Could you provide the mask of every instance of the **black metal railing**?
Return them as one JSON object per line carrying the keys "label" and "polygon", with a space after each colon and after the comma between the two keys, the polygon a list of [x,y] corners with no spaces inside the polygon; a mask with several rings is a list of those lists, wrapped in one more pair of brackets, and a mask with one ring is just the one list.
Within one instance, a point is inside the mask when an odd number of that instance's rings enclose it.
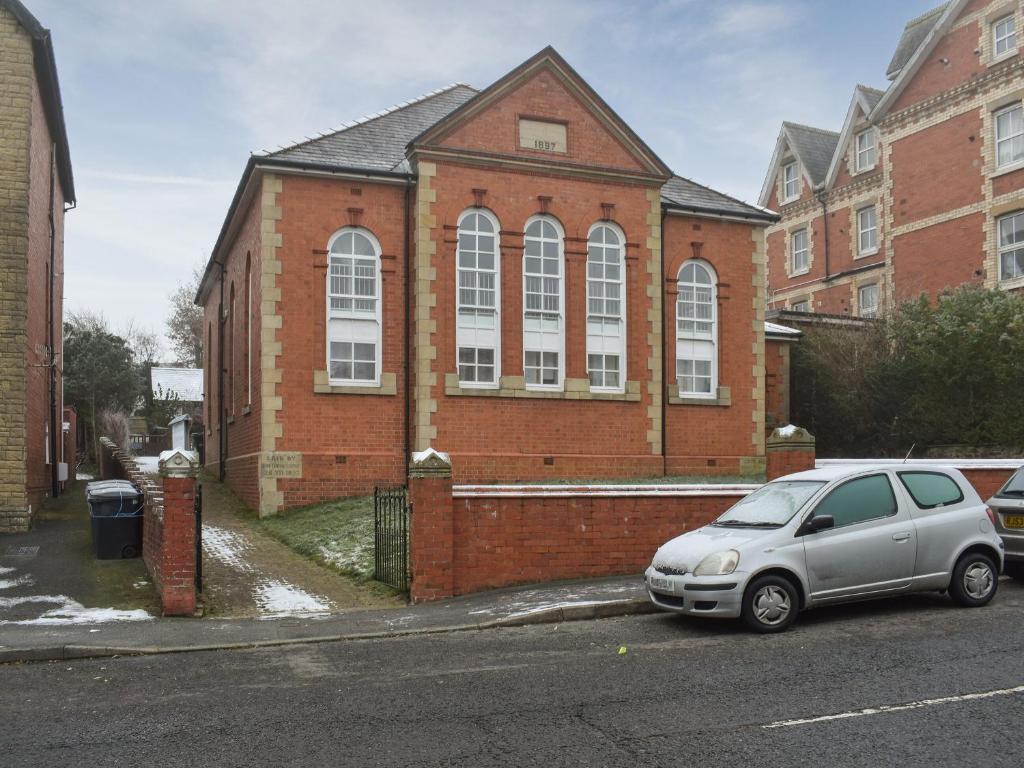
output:
{"label": "black metal railing", "polygon": [[374,495],[374,578],[400,591],[409,591],[409,521],[411,513],[411,506],[408,502],[406,488],[402,487],[375,487]]}
{"label": "black metal railing", "polygon": [[194,503],[195,531],[195,588],[197,593],[202,593],[203,588],[202,579],[202,484],[196,484]]}

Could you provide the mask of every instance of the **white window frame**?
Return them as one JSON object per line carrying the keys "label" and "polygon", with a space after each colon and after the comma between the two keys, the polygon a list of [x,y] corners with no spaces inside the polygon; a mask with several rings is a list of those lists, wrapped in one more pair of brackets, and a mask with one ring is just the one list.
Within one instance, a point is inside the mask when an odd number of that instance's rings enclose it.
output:
{"label": "white window frame", "polygon": [[[500,222],[492,211],[482,208],[469,208],[460,215],[458,220],[455,273],[456,309],[455,359],[460,388],[495,389],[499,387],[501,372],[501,263]],[[494,251],[494,296],[493,321],[489,329],[479,320],[486,315],[481,313],[481,304],[474,305],[474,320],[470,321],[468,316],[464,317],[461,290],[461,274],[464,269],[461,265],[463,224],[471,215],[479,215],[486,219],[493,229]],[[475,367],[479,368],[479,349],[492,349],[494,354],[494,377],[492,382],[464,381],[461,376],[461,351],[464,347],[478,350],[474,355]],[[466,233],[478,237],[482,233],[477,229]],[[472,270],[478,274],[488,271],[477,267]]]}
{"label": "white window frame", "polygon": [[[627,299],[625,247],[626,239],[623,230],[612,222],[600,221],[591,226],[588,232],[587,283],[587,304],[586,309],[587,331],[587,361],[588,381],[591,374],[590,357],[597,355],[601,356],[601,372],[607,372],[606,357],[614,355],[618,357],[618,386],[597,386],[590,382],[591,391],[624,392],[627,373],[626,354],[626,305]],[[619,280],[610,280],[604,277],[606,261],[599,262],[602,266],[602,276],[598,278],[591,277],[591,246],[611,250],[607,240],[603,243],[591,243],[591,239],[602,229],[614,235],[617,241]],[[610,315],[604,312],[597,314],[591,312],[591,285],[617,285],[619,292],[619,310],[617,315]],[[618,323],[617,334],[607,332],[607,326]],[[596,332],[598,322],[601,326],[600,332]],[[607,301],[606,294],[600,301]]]}
{"label": "white window frame", "polygon": [[[719,354],[718,337],[719,317],[717,284],[718,280],[716,272],[710,263],[702,259],[690,259],[682,264],[677,273],[676,326],[676,346],[675,365],[677,390],[680,398],[717,400],[719,383]],[[708,287],[705,283],[683,281],[684,270],[691,264],[706,271],[710,281],[710,318],[699,320],[710,324],[709,331],[703,331],[696,328],[682,328],[689,316],[681,310],[685,300],[683,291],[688,287],[695,289]],[[679,371],[680,364],[686,360],[710,362],[710,392],[684,391]],[[693,300],[695,311],[698,304],[705,304],[709,302],[698,302],[695,296]]]}
{"label": "white window frame", "polygon": [[[782,172],[782,183],[783,203],[789,202],[798,198],[800,193],[800,179],[798,162],[794,160],[783,165]],[[791,195],[788,190],[791,184],[794,190]],[[792,178],[789,178],[790,172],[792,170]]]}
{"label": "white window frame", "polygon": [[789,310],[794,312],[809,313],[811,310],[810,301],[806,299],[793,302],[789,305]]}
{"label": "white window frame", "polygon": [[[790,274],[794,276],[807,273],[810,269],[810,235],[808,226],[792,231],[790,238]],[[801,267],[797,268],[797,253],[803,253],[805,264]],[[803,235],[804,247],[798,251],[796,247],[798,235]]]}
{"label": "white window frame", "polygon": [[[870,284],[858,286],[858,313],[860,317],[874,318],[878,316],[880,308],[880,292],[878,283],[872,283]],[[864,301],[865,292],[873,290],[874,298],[874,304],[866,307]]]}
{"label": "white window frame", "polygon": [[[994,61],[1009,56],[1016,52],[1018,47],[1016,37],[1017,33],[1016,26],[1016,19],[1015,14],[1011,12],[993,21],[991,25],[992,43],[992,54]],[[999,27],[1007,22],[1010,22],[1012,26],[1008,31],[1004,31],[1001,35]],[[1005,43],[1010,41],[1001,52],[999,49],[1001,44]]]}
{"label": "white window frame", "polygon": [[[326,303],[326,319],[325,348],[327,373],[330,386],[355,387],[380,386],[382,371],[382,324],[383,284],[381,270],[381,245],[370,230],[359,227],[343,227],[328,239],[328,264],[325,287]],[[346,233],[358,234],[367,238],[372,246],[375,263],[375,303],[373,312],[353,309],[349,310],[332,309],[331,296],[349,296],[349,294],[331,294],[331,266],[333,245]],[[375,347],[375,375],[373,379],[342,379],[333,377],[331,367],[331,341],[342,343],[373,343]],[[355,278],[353,274],[353,287]]]}
{"label": "white window frame", "polygon": [[[861,207],[856,213],[857,225],[857,251],[858,257],[869,256],[877,253],[879,249],[879,239],[877,209],[875,203]],[[864,218],[870,213],[873,221],[871,226],[865,226]],[[865,235],[874,239],[872,243],[865,247]]]}
{"label": "white window frame", "polygon": [[1018,210],[1001,216],[996,219],[996,235],[998,254],[997,258],[998,262],[997,269],[1000,283],[1020,280],[1024,279],[1024,270],[1019,274],[1006,276],[1003,269],[1003,256],[1024,249],[1024,238],[1007,244],[1003,244],[1002,230],[1004,222],[1010,222],[1019,217],[1024,218],[1024,211]]}
{"label": "white window frame", "polygon": [[[995,162],[997,168],[1013,167],[1024,163],[1024,145],[1019,156],[1003,162],[1000,161],[1000,145],[1006,142],[1011,142],[1015,139],[1021,138],[1021,144],[1024,144],[1024,123],[1024,102],[1016,102],[993,112],[993,130],[995,137]],[[999,118],[1004,115],[1018,110],[1021,114],[1021,130],[1015,133],[1011,133],[1005,136],[1000,136]]]}
{"label": "white window frame", "polygon": [[[877,164],[877,131],[872,127],[860,132],[855,135],[855,171],[860,172],[871,170],[875,168]],[[870,138],[870,143],[862,147],[862,140]]]}
{"label": "white window frame", "polygon": [[[524,236],[523,259],[521,264],[522,274],[523,348],[523,370],[526,390],[561,391],[564,387],[566,365],[565,356],[566,321],[565,296],[565,240],[564,229],[559,221],[549,214],[541,214],[530,217],[524,225]],[[527,309],[527,241],[538,240],[542,243],[552,241],[546,238],[537,238],[527,235],[527,230],[536,222],[546,222],[552,225],[556,233],[558,268],[558,309],[556,313]],[[556,384],[528,383],[526,372],[526,357],[528,352],[541,352],[541,364],[543,368],[543,353],[558,353]],[[546,315],[548,320],[556,320],[557,329],[530,328],[531,313]],[[550,278],[555,276],[532,273],[529,275]]]}

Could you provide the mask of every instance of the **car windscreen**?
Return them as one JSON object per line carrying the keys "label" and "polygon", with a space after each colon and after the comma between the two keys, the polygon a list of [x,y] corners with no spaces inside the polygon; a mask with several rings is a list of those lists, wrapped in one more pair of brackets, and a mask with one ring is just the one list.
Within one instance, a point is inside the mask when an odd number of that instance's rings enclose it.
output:
{"label": "car windscreen", "polygon": [[995,494],[1000,497],[1024,497],[1024,466],[1015,472],[1002,488]]}
{"label": "car windscreen", "polygon": [[788,522],[825,483],[821,481],[777,481],[766,484],[737,503],[718,518],[713,525],[727,527],[770,527],[781,526]]}

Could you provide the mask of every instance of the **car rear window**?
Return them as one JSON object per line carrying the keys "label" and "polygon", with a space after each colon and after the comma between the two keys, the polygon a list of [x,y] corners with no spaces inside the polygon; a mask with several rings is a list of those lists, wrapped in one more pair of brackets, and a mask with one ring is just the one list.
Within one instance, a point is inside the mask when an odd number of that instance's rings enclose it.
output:
{"label": "car rear window", "polygon": [[898,472],[899,477],[919,508],[924,509],[930,509],[957,503],[964,500],[964,496],[958,484],[951,478],[945,474],[934,472]]}
{"label": "car rear window", "polygon": [[1009,497],[1018,498],[1024,496],[1024,467],[1015,472],[1001,489],[995,494],[1000,497]]}

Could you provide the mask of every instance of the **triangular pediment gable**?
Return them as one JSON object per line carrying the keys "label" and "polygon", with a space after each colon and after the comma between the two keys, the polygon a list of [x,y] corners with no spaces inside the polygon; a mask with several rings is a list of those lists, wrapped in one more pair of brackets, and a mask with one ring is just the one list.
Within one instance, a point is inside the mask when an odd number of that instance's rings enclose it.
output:
{"label": "triangular pediment gable", "polygon": [[489,156],[526,162],[610,170],[667,179],[672,172],[658,157],[553,48],[548,47],[510,72],[424,132],[410,143],[410,150],[435,150],[475,156]]}
{"label": "triangular pediment gable", "polygon": [[836,182],[840,170],[847,161],[852,145],[854,136],[871,124],[871,115],[875,107],[884,96],[883,91],[858,84],[854,90],[836,149],[828,170],[825,182],[825,189],[831,189]]}

